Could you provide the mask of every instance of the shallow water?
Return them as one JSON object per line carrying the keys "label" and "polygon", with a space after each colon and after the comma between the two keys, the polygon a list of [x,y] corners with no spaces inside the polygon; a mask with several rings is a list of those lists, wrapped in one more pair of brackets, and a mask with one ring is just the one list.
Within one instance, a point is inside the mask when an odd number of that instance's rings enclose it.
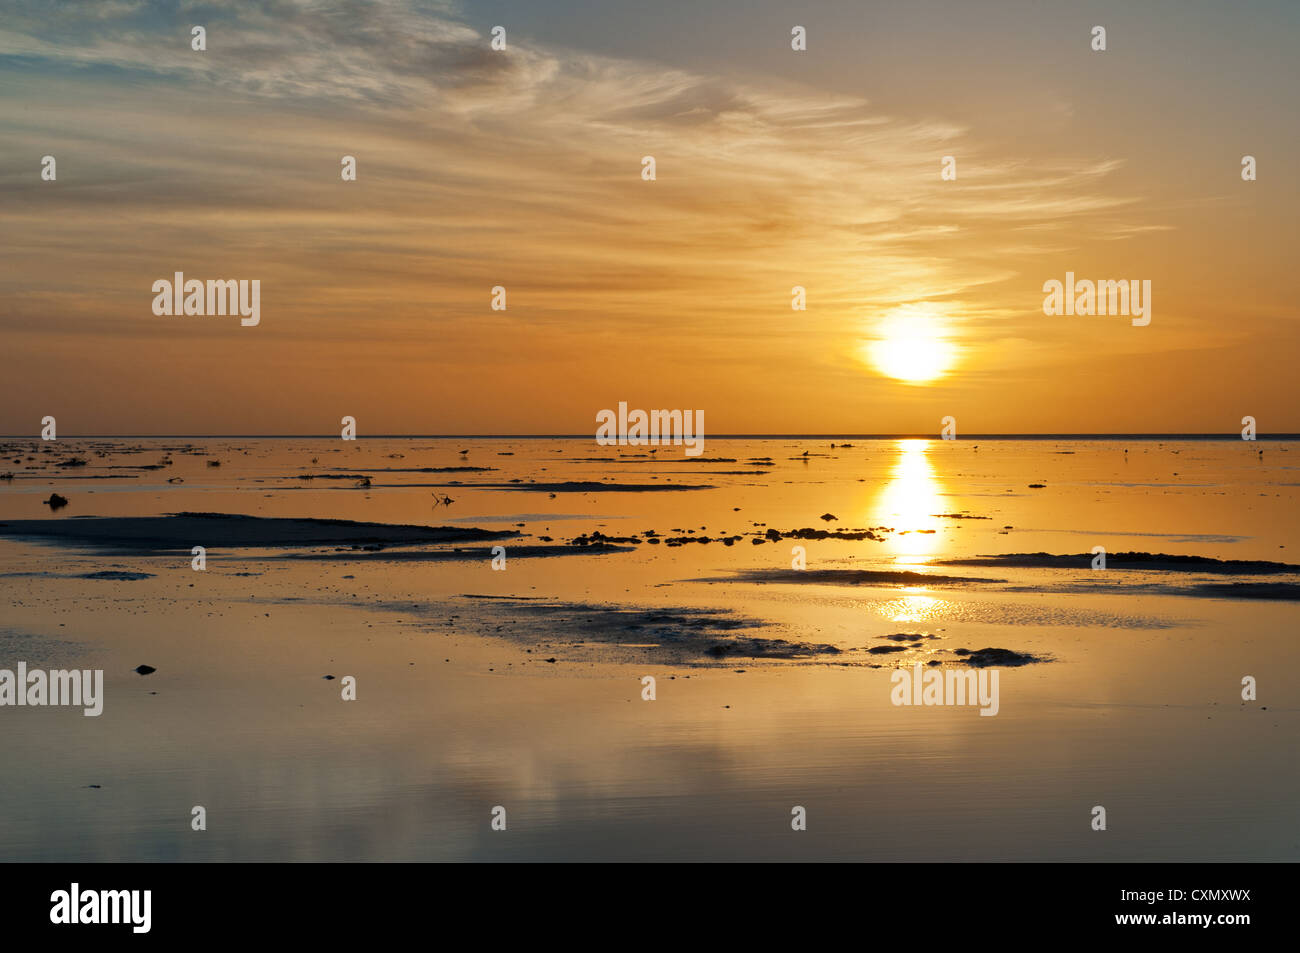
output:
{"label": "shallow water", "polygon": [[[12,860],[836,859],[893,860],[1296,860],[1300,855],[1297,758],[1296,601],[1190,596],[1204,583],[1297,583],[1293,571],[1257,575],[1090,567],[1093,549],[1295,563],[1300,445],[1284,441],[882,440],[710,439],[700,460],[674,449],[600,448],[589,439],[153,439],[13,441],[4,446],[0,488],[0,667],[103,668],[107,700],[98,719],[69,708],[0,708],[0,855]],[[491,569],[490,543],[394,544],[370,552],[336,544],[222,547],[200,537],[153,548],[107,548],[64,536],[14,535],[20,520],[151,517],[184,512],[508,530],[505,572]],[[1043,660],[1002,670],[996,718],[968,706],[894,706],[889,678],[896,667],[962,668],[957,649],[1005,648]],[[790,570],[794,546],[805,547],[808,570],[915,571],[967,582],[750,582],[741,572]],[[1077,568],[937,563],[1005,553],[1080,554]],[[741,638],[777,645],[836,647],[781,657],[707,652]],[[876,539],[765,539],[766,530],[869,530]],[[567,544],[591,532],[640,540],[597,554]],[[647,609],[636,628],[591,623],[613,609]],[[625,492],[561,486],[594,481],[691,489]],[[206,572],[190,569],[190,545],[208,546]],[[566,555],[526,556],[544,535]],[[207,808],[208,830],[190,830],[191,806]],[[1241,701],[1241,679],[1258,678],[1258,701]],[[357,678],[357,701],[340,699],[341,676]],[[707,619],[743,619],[744,630],[709,629]],[[794,805],[807,808],[808,830],[790,830]],[[710,543],[650,544],[657,537],[709,537]],[[1090,829],[1094,805],[1107,808],[1107,831]],[[507,831],[489,827],[495,805],[507,808]],[[108,571],[151,574],[141,579],[83,578]],[[656,700],[641,700],[643,675],[656,677]],[[70,500],[58,511],[41,504],[54,491]],[[891,644],[892,633],[935,637]],[[414,472],[472,465],[490,471]]]}

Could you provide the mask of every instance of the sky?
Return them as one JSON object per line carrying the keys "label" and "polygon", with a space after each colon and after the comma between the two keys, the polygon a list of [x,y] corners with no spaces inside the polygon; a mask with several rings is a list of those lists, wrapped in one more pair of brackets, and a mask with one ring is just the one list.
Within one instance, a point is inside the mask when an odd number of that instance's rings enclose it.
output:
{"label": "sky", "polygon": [[[1300,347],[1295,300],[1300,4],[1292,2],[934,2],[587,2],[64,2],[3,1],[0,31],[0,433],[35,436],[49,414],[63,434],[333,434],[350,414],[363,434],[587,433],[606,408],[702,409],[707,433],[937,433],[946,415],[965,433],[1237,433],[1248,414],[1262,433],[1300,432],[1295,363]],[[260,324],[244,328],[236,316],[155,315],[153,282],[173,277],[259,280]],[[1070,272],[1083,279],[1151,281],[1151,323],[1137,327],[1124,315],[1044,315],[1044,283]],[[341,179],[342,156],[356,157],[357,180]],[[1242,181],[1244,155],[1256,157],[1257,180]],[[807,50],[790,49],[794,26],[806,28]],[[206,29],[206,50],[191,49],[192,26]],[[793,287],[806,288],[806,310],[791,309]],[[1106,51],[1092,50],[1095,25],[1106,27]],[[41,178],[45,155],[56,158],[55,180]],[[642,178],[642,157],[655,157],[655,180]],[[496,286],[506,288],[506,310],[491,309]],[[505,27],[506,49],[490,46],[496,25]],[[940,176],[945,155],[955,159],[956,179]]]}

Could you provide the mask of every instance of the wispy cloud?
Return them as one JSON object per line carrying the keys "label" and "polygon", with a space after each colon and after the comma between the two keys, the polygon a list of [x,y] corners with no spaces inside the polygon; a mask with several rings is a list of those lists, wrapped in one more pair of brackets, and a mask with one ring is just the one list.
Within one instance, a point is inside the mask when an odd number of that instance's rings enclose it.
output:
{"label": "wispy cloud", "polygon": [[[0,71],[20,81],[0,96],[0,114],[12,146],[0,182],[13,231],[4,250],[23,277],[4,280],[0,324],[11,329],[147,340],[160,332],[141,299],[153,279],[176,270],[263,278],[263,347],[351,347],[365,339],[375,360],[407,357],[403,342],[426,338],[433,322],[441,347],[426,359],[474,368],[495,360],[499,339],[484,327],[508,328],[515,344],[556,361],[595,339],[661,359],[674,352],[673,334],[688,331],[701,368],[721,358],[758,367],[773,353],[813,374],[852,350],[865,321],[907,301],[942,301],[954,334],[993,322],[1012,332],[1027,314],[1005,305],[1005,288],[1027,261],[1087,239],[1122,238],[1150,225],[1124,216],[1132,201],[1108,185],[1121,163],[1080,149],[1030,161],[988,155],[974,132],[949,120],[885,115],[868,100],[749,77],[708,75],[647,62],[541,46],[513,33],[505,53],[443,4],[266,2],[251,4],[18,4],[0,32]],[[788,295],[794,283],[808,287],[812,319],[792,329]],[[484,314],[489,287],[509,286],[510,317]],[[48,187],[33,174],[37,157],[57,154],[60,180]],[[219,351],[236,347],[224,329],[209,324],[194,331]],[[360,181],[343,185],[337,172],[343,153],[358,157]],[[959,182],[941,182],[938,163],[944,154],[959,155]],[[207,52],[191,51],[188,28],[207,27]],[[658,181],[640,180],[641,156],[657,158]]]}

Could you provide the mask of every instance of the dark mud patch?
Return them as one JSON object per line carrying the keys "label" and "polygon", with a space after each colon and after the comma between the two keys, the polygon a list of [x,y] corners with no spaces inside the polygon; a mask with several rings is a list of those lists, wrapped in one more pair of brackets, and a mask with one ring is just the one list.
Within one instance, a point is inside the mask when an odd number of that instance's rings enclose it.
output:
{"label": "dark mud patch", "polygon": [[716,489],[712,484],[672,484],[609,483],[598,481],[572,481],[545,483],[519,481],[508,483],[468,483],[458,482],[421,485],[422,486],[466,489],[529,492],[574,493],[618,492],[634,493],[651,492],[666,492]]}
{"label": "dark mud patch", "polygon": [[1182,591],[1190,595],[1202,597],[1256,600],[1300,601],[1300,584],[1283,582],[1269,583],[1257,583],[1238,582],[1234,583],[1207,583],[1194,586]]}
{"label": "dark mud patch", "polygon": [[[447,562],[481,560],[490,561],[493,557],[492,547],[462,547],[432,550],[386,549],[379,543],[329,551],[284,554],[273,558],[318,561],[413,562]],[[507,559],[567,556],[599,555],[635,551],[634,546],[594,544],[579,548],[565,545],[513,545],[505,546]]]}
{"label": "dark mud patch", "polygon": [[[1011,593],[1041,593],[1157,597],[1161,596],[1255,600],[1300,601],[1300,584],[1289,582],[1211,582],[1183,585],[1166,582],[1154,583],[1127,582],[1113,577],[1088,583],[1071,582],[1048,586],[1038,585],[1007,586],[1004,591]],[[1147,620],[1141,628],[1168,627],[1173,624],[1158,624],[1157,620]]]}
{"label": "dark mud patch", "polygon": [[951,576],[900,570],[861,570],[843,569],[813,570],[756,569],[737,571],[731,579],[715,578],[696,580],[707,582],[738,581],[758,583],[864,586],[958,586],[973,584],[1002,583],[1006,580],[978,577]]}
{"label": "dark mud patch", "polygon": [[712,660],[808,660],[841,654],[835,645],[795,641],[752,634],[766,624],[760,620],[740,616],[727,610],[683,608],[630,608],[591,604],[517,599],[495,599],[480,604],[479,623],[484,633],[528,645],[532,650],[567,661],[582,660],[639,661],[707,665]]}
{"label": "dark mud patch", "polygon": [[976,650],[962,648],[956,649],[953,654],[959,657],[961,661],[970,666],[979,668],[992,667],[1019,667],[1024,665],[1048,662],[1053,660],[1046,656],[1037,656],[1027,653],[1023,653],[1003,648],[987,647]]}
{"label": "dark mud patch", "polygon": [[444,467],[402,468],[386,467],[364,468],[364,472],[352,472],[348,473],[336,472],[323,472],[299,474],[292,478],[300,480],[329,479],[362,479],[366,474],[381,473],[443,473],[466,472],[495,472],[499,468],[475,466],[451,466]]}
{"label": "dark mud patch", "polygon": [[42,482],[47,482],[57,480],[66,480],[80,482],[91,480],[136,480],[140,477],[136,474],[98,474],[80,473],[73,475],[64,475],[39,471],[27,473],[6,473],[0,478],[18,480],[38,480]]}
{"label": "dark mud patch", "polygon": [[811,527],[785,531],[770,528],[760,535],[760,540],[775,542],[785,539],[810,540],[825,540],[832,539],[856,541],[861,540],[883,541],[884,537],[879,533],[891,531],[884,527],[849,529],[835,529],[831,530]]}
{"label": "dark mud patch", "polygon": [[840,649],[830,644],[799,643],[778,639],[737,638],[729,641],[716,643],[708,648],[704,653],[713,658],[741,658],[756,659],[809,660],[819,656],[836,655],[840,653]]}
{"label": "dark mud patch", "polygon": [[577,457],[569,458],[566,462],[576,463],[581,462],[592,462],[638,464],[680,464],[684,463],[701,464],[734,463],[738,462],[736,458],[718,457],[698,457],[674,456],[660,457],[641,454],[634,455],[607,457]]}
{"label": "dark mud patch", "polygon": [[400,544],[478,542],[519,537],[518,531],[492,531],[469,527],[404,525],[331,519],[268,518],[236,514],[185,512],[153,517],[75,517],[58,520],[11,520],[0,523],[0,535],[64,543],[77,543],[140,554],[190,551],[193,546],[236,548],[271,548],[322,545]]}
{"label": "dark mud patch", "polygon": [[[1106,557],[1106,569],[1123,569],[1170,572],[1211,573],[1230,575],[1262,575],[1300,572],[1300,565],[1268,561],[1222,560],[1209,557],[1139,552],[1107,552]],[[937,560],[932,564],[946,566],[995,566],[1013,568],[1045,568],[1090,569],[1094,554],[1052,554],[1039,552],[989,555],[960,559]]]}

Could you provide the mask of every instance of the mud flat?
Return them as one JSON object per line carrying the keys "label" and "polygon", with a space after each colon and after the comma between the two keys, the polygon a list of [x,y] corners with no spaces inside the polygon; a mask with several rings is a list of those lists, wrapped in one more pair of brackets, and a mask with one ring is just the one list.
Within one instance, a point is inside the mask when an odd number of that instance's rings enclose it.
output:
{"label": "mud flat", "polygon": [[723,659],[809,660],[841,654],[841,649],[831,644],[803,642],[756,634],[766,623],[721,609],[624,607],[526,598],[489,598],[466,596],[477,601],[485,633],[542,649],[545,662],[589,660],[594,651],[606,661],[645,661],[704,664]]}
{"label": "mud flat", "polygon": [[613,483],[598,481],[570,481],[546,483],[521,481],[506,483],[469,483],[459,482],[420,484],[420,486],[482,490],[494,490],[559,493],[564,492],[580,492],[584,493],[605,492],[640,493],[647,492],[706,490],[715,489],[714,485],[700,484],[649,484]]}
{"label": "mud flat", "polygon": [[[1268,561],[1246,560],[1227,560],[1195,555],[1176,555],[1142,552],[1107,552],[1106,557],[1106,568],[1115,569],[1235,575],[1264,575],[1288,573],[1300,573],[1300,565]],[[970,558],[937,560],[932,564],[946,566],[994,566],[1012,568],[1088,568],[1095,557],[1092,553],[1078,554],[1052,554],[1039,552],[995,555],[982,555]]]}
{"label": "mud flat", "polygon": [[1300,601],[1300,584],[1280,582],[1272,583],[1255,583],[1236,582],[1232,583],[1207,583],[1192,587],[1185,593],[1195,596],[1214,598],[1290,601]]}
{"label": "mud flat", "polygon": [[867,585],[960,586],[970,584],[1001,583],[1006,580],[978,577],[952,576],[900,570],[872,570],[840,569],[816,570],[754,569],[738,571],[730,578],[714,578],[697,580],[711,582],[740,581],[744,582],[815,585],[845,585],[850,586]]}
{"label": "mud flat", "polygon": [[317,518],[273,518],[234,514],[185,512],[152,517],[105,517],[85,516],[48,520],[11,520],[0,523],[0,536],[5,536],[102,547],[145,554],[190,550],[194,546],[238,548],[271,548],[322,545],[356,545],[441,544],[479,542],[519,537],[519,532],[485,530],[472,527],[406,525]]}
{"label": "mud flat", "polygon": [[[405,562],[445,562],[487,560],[493,559],[492,547],[482,546],[445,549],[384,549],[381,544],[358,544],[359,549],[352,547],[326,552],[289,553],[277,558],[300,560],[323,561]],[[536,545],[515,543],[505,549],[509,559],[563,556],[586,556],[635,551],[633,546],[595,544],[579,548],[573,546],[544,544]]]}

